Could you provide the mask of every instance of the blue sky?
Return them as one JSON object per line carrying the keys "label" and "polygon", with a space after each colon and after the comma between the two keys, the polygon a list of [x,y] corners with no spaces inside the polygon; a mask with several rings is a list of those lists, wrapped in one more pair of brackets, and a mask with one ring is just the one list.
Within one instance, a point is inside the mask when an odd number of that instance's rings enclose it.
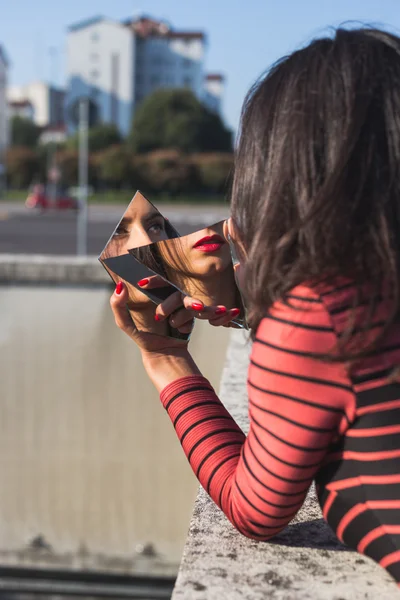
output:
{"label": "blue sky", "polygon": [[[314,37],[322,34],[330,27],[349,21],[359,21],[380,25],[400,33],[400,0],[138,0],[115,0],[111,2],[104,0],[67,0],[61,3],[50,0],[14,0],[2,9],[0,33],[0,43],[4,45],[11,62],[10,82],[19,84],[38,79],[51,79],[59,84],[64,83],[64,50],[67,25],[98,14],[117,19],[124,19],[138,13],[144,13],[166,19],[177,29],[202,29],[208,34],[207,67],[209,71],[225,73],[227,79],[224,106],[224,116],[231,127],[237,130],[242,102],[247,91],[256,78],[276,60]],[[50,48],[57,50],[50,59]]]}

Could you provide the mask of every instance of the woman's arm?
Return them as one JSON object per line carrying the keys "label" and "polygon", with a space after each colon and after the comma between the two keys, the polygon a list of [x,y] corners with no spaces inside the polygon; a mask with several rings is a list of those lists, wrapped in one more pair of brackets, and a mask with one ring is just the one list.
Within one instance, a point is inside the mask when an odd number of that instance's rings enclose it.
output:
{"label": "woman's arm", "polygon": [[278,533],[289,523],[301,506],[312,481],[322,464],[328,448],[332,441],[346,430],[350,413],[354,402],[354,395],[343,365],[322,363],[310,355],[323,354],[332,350],[336,341],[329,316],[321,302],[307,291],[304,300],[292,300],[297,306],[307,304],[307,313],[281,304],[261,324],[253,347],[248,381],[250,428],[247,439],[217,397],[208,381],[199,375],[189,375],[168,385],[161,393],[161,400],[169,415],[193,470],[202,485],[238,530],[246,536],[260,540],[266,540]]}
{"label": "woman's arm", "polygon": [[260,325],[252,351],[248,382],[250,427],[247,439],[219,400],[208,381],[202,377],[186,349],[174,349],[159,353],[143,352],[144,364],[157,388],[161,391],[161,400],[169,415],[193,470],[202,485],[238,530],[245,535],[260,540],[266,540],[278,533],[288,524],[301,506],[311,482],[322,464],[328,448],[332,441],[345,431],[354,401],[354,395],[343,365],[323,363],[312,356],[325,354],[333,349],[336,339],[328,313],[321,302],[307,290],[296,291],[305,298],[291,300],[296,309],[280,303]]}

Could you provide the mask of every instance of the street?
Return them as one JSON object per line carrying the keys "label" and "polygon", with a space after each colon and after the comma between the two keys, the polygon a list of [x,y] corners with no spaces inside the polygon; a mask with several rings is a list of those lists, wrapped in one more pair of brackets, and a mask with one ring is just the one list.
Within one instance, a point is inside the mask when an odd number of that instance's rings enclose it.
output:
{"label": "street", "polygon": [[[0,253],[73,255],[77,253],[76,246],[77,216],[74,212],[52,211],[42,214],[26,209],[23,205],[16,203],[0,203]],[[214,223],[229,216],[227,206],[208,206],[204,207],[167,205],[159,208],[182,235],[192,232]],[[99,255],[105,245],[127,206],[98,206],[89,206],[88,231],[88,255]]]}

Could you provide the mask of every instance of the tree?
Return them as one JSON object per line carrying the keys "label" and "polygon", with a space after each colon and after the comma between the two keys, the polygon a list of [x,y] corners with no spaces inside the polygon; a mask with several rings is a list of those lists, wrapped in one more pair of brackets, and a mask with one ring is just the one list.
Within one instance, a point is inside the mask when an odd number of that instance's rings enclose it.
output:
{"label": "tree", "polygon": [[203,192],[219,194],[227,192],[231,183],[233,171],[233,155],[230,153],[218,153],[193,155],[189,157],[196,169],[199,187]]}
{"label": "tree", "polygon": [[136,173],[140,174],[143,184],[143,188],[150,193],[178,194],[184,192],[191,192],[196,186],[196,172],[193,164],[179,151],[172,149],[162,149],[143,155],[137,155],[133,162]]}
{"label": "tree", "polygon": [[232,147],[231,133],[225,126],[220,117],[207,109],[194,95],[191,91],[183,89],[163,89],[155,92],[143,101],[135,115],[128,141],[133,151],[141,153],[159,149],[172,148],[188,153],[210,151],[231,151]]}
{"label": "tree", "polygon": [[32,149],[25,147],[11,147],[6,154],[6,163],[8,184],[13,188],[24,188],[30,185],[39,172],[39,163],[36,154]]}
{"label": "tree", "polygon": [[[113,145],[120,144],[122,140],[121,136],[115,125],[111,124],[101,124],[89,129],[88,136],[89,152],[97,152],[108,148]],[[79,146],[79,132],[68,138],[67,147],[73,150],[77,150]]]}
{"label": "tree", "polygon": [[119,187],[130,183],[132,172],[132,157],[125,146],[121,145],[114,145],[96,154],[94,160],[98,176],[98,179],[108,185]]}
{"label": "tree", "polygon": [[33,148],[37,146],[41,130],[37,125],[30,120],[19,116],[14,116],[11,120],[11,145],[13,146]]}

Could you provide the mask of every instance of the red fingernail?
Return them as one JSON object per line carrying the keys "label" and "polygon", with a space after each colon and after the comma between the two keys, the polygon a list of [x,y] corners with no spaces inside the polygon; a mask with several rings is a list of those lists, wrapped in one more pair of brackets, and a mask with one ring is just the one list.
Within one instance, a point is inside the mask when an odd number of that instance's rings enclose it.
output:
{"label": "red fingernail", "polygon": [[217,315],[221,315],[226,313],[227,311],[228,310],[224,307],[217,307],[219,308],[215,309],[215,314]]}
{"label": "red fingernail", "polygon": [[159,315],[157,314],[156,313],[154,317],[155,321],[159,322],[161,319]]}
{"label": "red fingernail", "polygon": [[239,308],[235,308],[231,310],[231,316],[234,317],[238,316],[240,313],[241,312]]}
{"label": "red fingernail", "polygon": [[137,285],[141,287],[147,285],[149,283],[149,279],[147,278],[145,278],[137,282]]}
{"label": "red fingernail", "polygon": [[203,309],[203,305],[202,304],[197,302],[193,302],[191,306],[194,310],[199,311]]}
{"label": "red fingernail", "polygon": [[124,286],[122,281],[119,281],[116,286],[116,287],[115,291],[117,295],[120,295],[122,293],[123,289]]}

